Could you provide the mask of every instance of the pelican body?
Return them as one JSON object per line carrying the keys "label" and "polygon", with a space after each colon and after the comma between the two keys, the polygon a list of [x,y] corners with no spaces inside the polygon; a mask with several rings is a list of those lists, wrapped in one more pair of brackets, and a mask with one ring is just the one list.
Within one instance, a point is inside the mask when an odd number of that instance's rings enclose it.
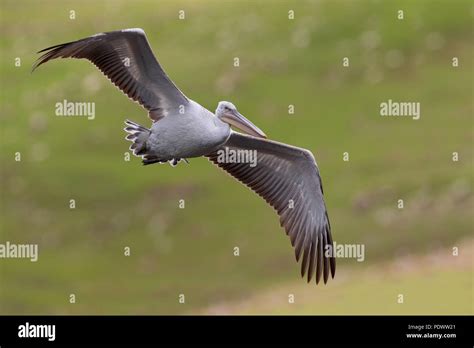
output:
{"label": "pelican body", "polygon": [[[315,274],[316,284],[323,277],[325,284],[330,274],[335,277],[335,260],[329,219],[324,201],[322,185],[318,167],[311,151],[266,139],[265,133],[237,111],[236,106],[227,101],[220,101],[214,114],[184,95],[168,77],[155,57],[143,29],[126,29],[117,31],[97,34],[87,38],[46,48],[35,64],[33,70],[52,59],[61,58],[82,58],[90,61],[115,85],[130,98],[144,107],[153,123],[148,128],[126,119],[126,139],[132,142],[130,148],[135,156],[141,156],[144,165],[167,162],[174,166],[182,159],[205,156],[216,165],[250,188],[274,208],[280,217],[280,223],[285,229],[295,250],[295,257],[298,262],[302,256],[301,275],[307,274],[308,283]],[[220,153],[224,151],[253,151],[258,154],[256,164],[221,160]],[[232,130],[231,126],[238,128],[247,135]]]}
{"label": "pelican body", "polygon": [[166,117],[159,121],[153,123],[150,129],[147,129],[129,121],[126,122],[128,126],[124,129],[131,134],[126,138],[134,142],[131,147],[135,155],[143,156],[143,163],[148,164],[159,162],[169,162],[173,164],[177,163],[180,159],[187,158],[200,157],[210,153],[226,142],[230,135],[231,130],[229,124],[225,123],[209,111],[194,101],[190,100],[188,104],[178,112],[175,117]]}
{"label": "pelican body", "polygon": [[189,99],[185,105],[180,105],[178,110],[173,110],[174,117],[165,117],[158,122],[153,123],[151,129],[147,129],[131,121],[125,121],[128,126],[124,129],[130,134],[125,138],[133,142],[131,149],[135,155],[143,157],[143,164],[149,164],[159,162],[170,162],[173,166],[183,158],[200,157],[209,154],[227,141],[231,133],[231,126],[222,119],[227,119],[242,127],[249,127],[259,135],[264,137],[264,133],[238,112],[233,104],[228,102],[220,102],[215,115],[199,104]]}

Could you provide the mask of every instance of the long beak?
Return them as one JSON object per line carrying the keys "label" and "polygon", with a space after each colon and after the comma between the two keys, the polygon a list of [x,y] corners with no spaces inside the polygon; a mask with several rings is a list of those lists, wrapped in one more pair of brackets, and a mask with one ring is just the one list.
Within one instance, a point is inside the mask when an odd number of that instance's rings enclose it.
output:
{"label": "long beak", "polygon": [[261,138],[266,138],[265,133],[256,126],[237,111],[232,111],[231,113],[221,116],[222,120],[250,135]]}

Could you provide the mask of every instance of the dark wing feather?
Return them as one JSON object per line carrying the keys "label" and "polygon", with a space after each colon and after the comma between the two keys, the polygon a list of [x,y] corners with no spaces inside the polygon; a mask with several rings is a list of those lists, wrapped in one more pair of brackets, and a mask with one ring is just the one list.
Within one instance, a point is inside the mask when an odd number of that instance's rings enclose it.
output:
{"label": "dark wing feather", "polygon": [[167,115],[169,110],[176,109],[181,105],[185,105],[189,102],[185,95],[180,91],[168,77],[159,64],[153,53],[143,30],[139,29],[128,29],[124,30],[98,34],[84,39],[54,46],[38,51],[43,54],[33,66],[33,70],[52,59],[61,58],[84,58],[90,61],[100,70],[121,90],[129,97],[140,104],[149,111],[149,116],[154,122]]}
{"label": "dark wing feather", "polygon": [[[318,168],[313,155],[307,150],[268,140],[248,136],[233,132],[228,140],[223,146],[207,156],[212,162],[249,187],[263,198],[275,209],[280,217],[280,223],[285,229],[295,249],[296,260],[299,261],[302,254],[301,271],[302,276],[307,275],[308,283],[316,273],[316,282],[319,283],[322,274],[326,284],[330,272],[333,278],[335,274],[335,259],[333,253],[326,255],[329,246],[333,245],[330,225],[323,197],[322,186]],[[226,163],[222,156],[226,146],[229,150],[256,150],[257,156],[257,165],[252,167],[247,163]],[[292,199],[294,208],[289,205]]]}

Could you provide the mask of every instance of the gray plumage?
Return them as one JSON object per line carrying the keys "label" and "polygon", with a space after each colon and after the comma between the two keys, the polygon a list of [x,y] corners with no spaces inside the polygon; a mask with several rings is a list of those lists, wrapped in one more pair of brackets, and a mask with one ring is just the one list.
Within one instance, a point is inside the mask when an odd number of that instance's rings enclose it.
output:
{"label": "gray plumage", "polygon": [[190,100],[176,87],[163,70],[154,55],[143,30],[137,28],[98,34],[76,41],[50,47],[37,52],[40,53],[45,52],[33,66],[33,70],[52,59],[59,58],[83,58],[89,60],[121,90],[128,96],[139,103],[149,111],[149,116],[152,120],[156,121],[170,113],[176,112],[180,105],[186,106]]}
{"label": "gray plumage", "polygon": [[312,154],[307,150],[268,140],[232,132],[230,137],[224,146],[236,150],[257,150],[258,166],[252,167],[245,163],[218,163],[218,151],[207,156],[212,162],[246,185],[259,195],[276,210],[280,218],[280,225],[284,227],[295,249],[296,260],[299,261],[302,255],[301,272],[302,277],[307,273],[308,283],[316,272],[316,283],[320,280],[322,273],[326,284],[330,271],[333,278],[335,273],[335,260],[333,256],[325,257],[324,252],[327,246],[333,244],[332,240],[330,224],[323,197],[322,183],[316,163]]}

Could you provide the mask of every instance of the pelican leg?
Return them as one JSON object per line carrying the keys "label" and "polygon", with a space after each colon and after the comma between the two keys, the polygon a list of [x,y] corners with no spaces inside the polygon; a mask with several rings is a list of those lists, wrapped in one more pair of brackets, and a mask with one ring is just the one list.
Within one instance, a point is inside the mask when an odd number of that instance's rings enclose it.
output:
{"label": "pelican leg", "polygon": [[185,158],[175,158],[169,161],[169,162],[172,167],[173,167],[177,166],[180,161],[183,161],[189,164],[188,160]]}
{"label": "pelican leg", "polygon": [[148,165],[156,163],[164,163],[168,161],[164,160],[161,160],[156,157],[157,156],[149,155],[145,155],[143,156],[142,157],[142,164],[144,165]]}

